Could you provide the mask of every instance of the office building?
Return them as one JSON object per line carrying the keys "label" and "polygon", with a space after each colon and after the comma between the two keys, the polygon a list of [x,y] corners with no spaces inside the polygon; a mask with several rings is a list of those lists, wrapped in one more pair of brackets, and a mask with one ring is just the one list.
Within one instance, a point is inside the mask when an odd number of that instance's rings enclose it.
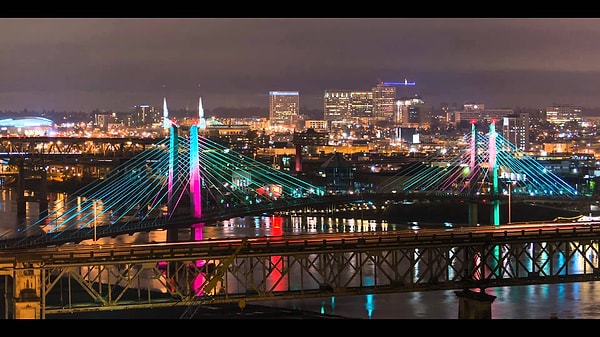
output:
{"label": "office building", "polygon": [[564,124],[568,122],[574,122],[581,123],[581,115],[582,109],[580,106],[570,105],[554,105],[546,108],[546,120],[551,123],[560,125]]}
{"label": "office building", "polygon": [[373,93],[369,91],[337,90],[326,90],[324,94],[324,119],[331,128],[354,125],[352,124],[363,124],[367,125],[372,122],[373,100]]}
{"label": "office building", "polygon": [[421,96],[417,95],[409,99],[398,100],[396,103],[396,110],[393,121],[397,125],[402,125],[408,127],[430,129],[432,114],[432,110],[430,106],[426,105]]}
{"label": "office building", "polygon": [[274,127],[293,128],[295,123],[299,118],[299,91],[269,91],[269,117],[271,125]]}
{"label": "office building", "polygon": [[528,151],[530,147],[529,141],[530,135],[529,129],[530,119],[528,113],[516,113],[502,118],[501,123],[502,121],[501,130],[502,136],[506,139],[516,147],[522,151]]}
{"label": "office building", "polygon": [[397,108],[396,93],[396,87],[393,85],[387,84],[384,82],[380,82],[377,86],[372,88],[373,100],[373,107],[372,112],[374,119],[378,122],[393,122],[395,112]]}
{"label": "office building", "polygon": [[163,120],[163,113],[159,108],[145,104],[140,105],[133,106],[132,117],[132,122],[135,127],[151,126],[154,124],[161,124]]}

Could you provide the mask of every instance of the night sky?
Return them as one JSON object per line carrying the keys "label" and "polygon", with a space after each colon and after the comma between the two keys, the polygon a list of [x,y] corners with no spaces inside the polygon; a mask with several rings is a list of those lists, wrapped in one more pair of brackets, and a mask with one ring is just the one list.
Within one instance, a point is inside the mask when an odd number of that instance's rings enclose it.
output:
{"label": "night sky", "polygon": [[322,109],[324,90],[369,90],[380,81],[415,81],[417,86],[398,88],[401,95],[419,94],[425,102],[437,108],[442,102],[462,104],[466,102],[483,103],[489,108],[545,107],[554,104],[575,104],[587,107],[600,107],[600,19],[487,18],[223,18],[155,19],[97,18],[0,18],[0,111],[91,111],[96,109],[123,113],[139,103],[160,106],[165,96],[170,109],[197,108],[198,97],[202,97],[205,110],[220,107],[267,107],[269,90],[299,90],[301,107]]}

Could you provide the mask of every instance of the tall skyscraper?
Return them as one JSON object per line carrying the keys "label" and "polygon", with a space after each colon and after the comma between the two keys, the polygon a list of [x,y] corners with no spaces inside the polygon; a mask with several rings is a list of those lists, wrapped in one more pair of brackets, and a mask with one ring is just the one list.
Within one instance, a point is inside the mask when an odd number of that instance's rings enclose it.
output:
{"label": "tall skyscraper", "polygon": [[396,86],[388,84],[384,82],[380,82],[376,87],[372,88],[373,98],[373,116],[376,121],[389,122],[393,121],[396,108]]}
{"label": "tall skyscraper", "polygon": [[338,127],[345,124],[349,124],[351,119],[351,90],[326,90],[324,94],[324,119],[330,127]]}
{"label": "tall skyscraper", "polygon": [[270,122],[272,126],[293,127],[294,124],[299,115],[299,91],[269,91],[269,112]]}

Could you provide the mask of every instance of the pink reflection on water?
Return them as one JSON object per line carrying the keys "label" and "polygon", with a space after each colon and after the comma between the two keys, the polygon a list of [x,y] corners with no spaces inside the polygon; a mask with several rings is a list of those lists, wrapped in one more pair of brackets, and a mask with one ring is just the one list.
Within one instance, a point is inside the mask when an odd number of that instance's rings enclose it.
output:
{"label": "pink reflection on water", "polygon": [[[192,282],[192,289],[194,289],[196,296],[200,296],[204,295],[204,291],[202,286],[206,283],[206,273],[210,273],[214,272],[214,264],[207,264],[205,260],[196,260],[194,264],[198,268],[203,271],[197,275],[195,279]],[[191,227],[191,237],[193,241],[199,241],[203,240],[203,229],[206,223],[201,223],[193,224]]]}

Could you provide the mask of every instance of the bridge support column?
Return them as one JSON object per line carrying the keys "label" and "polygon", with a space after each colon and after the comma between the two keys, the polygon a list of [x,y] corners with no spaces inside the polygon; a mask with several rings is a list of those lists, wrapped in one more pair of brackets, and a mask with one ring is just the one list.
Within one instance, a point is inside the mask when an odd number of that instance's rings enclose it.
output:
{"label": "bridge support column", "polygon": [[478,204],[476,203],[469,203],[468,206],[468,224],[471,226],[476,226],[478,222]]}
{"label": "bridge support column", "polygon": [[496,296],[486,294],[482,289],[480,292],[476,292],[466,289],[462,291],[455,291],[455,293],[459,299],[459,308],[458,319],[492,319],[491,311],[491,305],[496,298]]}
{"label": "bridge support column", "polygon": [[501,201],[499,200],[491,200],[490,203],[490,224],[495,226],[499,226],[500,224],[500,207]]}
{"label": "bridge support column", "polygon": [[12,312],[14,316],[13,319],[41,319],[41,276],[40,272],[41,268],[38,266],[29,265],[23,268],[15,268],[13,276],[13,282],[12,293],[7,294],[9,304],[12,305]]}
{"label": "bridge support column", "polygon": [[39,187],[39,197],[38,201],[39,207],[39,219],[45,218],[48,214],[48,194],[47,171],[42,170],[39,172],[41,176],[41,183]]}
{"label": "bridge support column", "polygon": [[301,173],[302,171],[302,144],[296,144],[295,147],[295,170],[297,173]]}
{"label": "bridge support column", "polygon": [[17,188],[17,216],[20,218],[24,218],[26,215],[26,205],[27,201],[25,197],[25,174],[26,176],[25,170],[22,164],[18,167],[17,182],[16,186]]}
{"label": "bridge support column", "polygon": [[[20,165],[17,180],[17,216],[23,219],[26,215],[26,206],[27,202],[38,202],[39,206],[39,217],[40,219],[48,215],[47,177],[47,173],[44,169],[32,170],[28,170],[23,167],[23,165]],[[26,196],[26,190],[30,195]]]}

